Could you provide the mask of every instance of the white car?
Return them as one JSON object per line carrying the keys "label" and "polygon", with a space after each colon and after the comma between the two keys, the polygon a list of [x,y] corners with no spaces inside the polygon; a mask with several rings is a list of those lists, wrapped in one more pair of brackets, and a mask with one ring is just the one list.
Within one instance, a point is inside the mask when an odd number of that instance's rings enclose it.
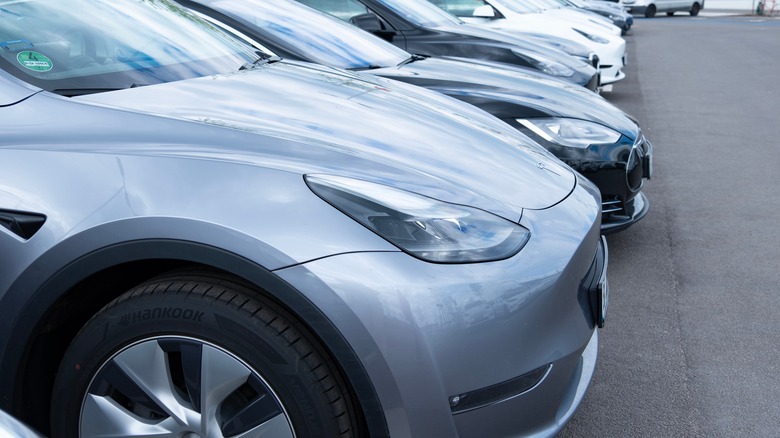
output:
{"label": "white car", "polygon": [[665,12],[670,16],[679,11],[687,12],[692,16],[698,15],[699,11],[704,8],[704,0],[622,0],[627,11],[633,14],[644,14],[644,16],[650,18],[655,16],[657,12]]}
{"label": "white car", "polygon": [[573,7],[564,0],[511,0],[517,4],[526,5],[534,8],[546,15],[572,21],[587,27],[595,32],[606,33],[613,35],[621,35],[622,33],[620,29],[612,23],[612,21],[602,16],[583,10]]}
{"label": "white car", "polygon": [[595,52],[600,57],[601,85],[611,84],[626,77],[622,70],[626,61],[626,41],[618,35],[598,31],[587,25],[574,23],[560,18],[546,16],[542,13],[529,12],[529,5],[522,0],[429,0],[434,4],[460,18],[465,22],[502,30],[545,35],[563,38],[582,44]]}

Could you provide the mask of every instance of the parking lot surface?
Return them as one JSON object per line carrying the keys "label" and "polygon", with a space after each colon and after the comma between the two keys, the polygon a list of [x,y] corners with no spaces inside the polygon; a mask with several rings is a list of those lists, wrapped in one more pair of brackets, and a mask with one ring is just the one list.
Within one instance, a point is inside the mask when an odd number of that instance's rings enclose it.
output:
{"label": "parking lot surface", "polygon": [[577,414],[560,436],[647,437],[777,437],[780,424],[780,198],[777,187],[780,170],[780,55],[780,21],[758,17],[693,17],[681,16],[639,19],[627,37],[631,64],[627,69],[627,78],[605,97],[637,118],[655,147],[655,174],[645,189],[653,205],[647,217],[635,226],[610,238],[610,313],[601,334],[600,361],[592,386]]}

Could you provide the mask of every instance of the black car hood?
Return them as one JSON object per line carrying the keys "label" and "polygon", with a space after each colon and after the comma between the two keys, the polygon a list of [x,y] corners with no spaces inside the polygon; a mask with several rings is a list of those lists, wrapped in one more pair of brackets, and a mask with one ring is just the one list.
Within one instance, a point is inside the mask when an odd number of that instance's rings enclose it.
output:
{"label": "black car hood", "polygon": [[592,121],[609,127],[632,139],[637,139],[639,127],[624,113],[599,95],[581,87],[528,70],[483,61],[478,63],[433,58],[429,58],[397,67],[370,70],[375,74],[435,90],[475,105],[502,119],[545,117],[564,117]]}
{"label": "black car hood", "polygon": [[[517,35],[499,30],[464,23],[456,26],[440,26],[435,28],[436,31],[462,35],[487,40],[491,40],[495,43],[521,47],[541,54],[560,62],[567,60],[571,64],[571,55],[532,39],[522,38],[520,32]],[[577,64],[582,61],[576,60]]]}
{"label": "black car hood", "polygon": [[526,39],[500,30],[485,28],[464,23],[456,26],[441,26],[433,28],[439,35],[435,42],[441,44],[445,41],[441,39],[441,34],[449,34],[452,38],[451,43],[468,43],[470,38],[474,44],[487,46],[492,45],[510,49],[519,48],[525,53],[538,55],[571,67],[576,68],[586,66],[585,62],[547,44],[543,44],[536,39]]}
{"label": "black car hood", "polygon": [[[575,185],[575,177],[571,170],[536,144],[504,123],[477,109],[429,91],[394,82],[303,63],[279,62],[242,72],[85,96],[73,99],[193,122],[224,132],[226,128],[251,137],[233,141],[217,132],[206,145],[219,144],[212,150],[207,146],[197,152],[199,159],[208,155],[303,173],[321,172],[348,176],[396,186],[447,201],[473,205],[517,221],[523,209],[544,209],[567,197]],[[188,144],[164,153],[185,156],[190,153]]]}

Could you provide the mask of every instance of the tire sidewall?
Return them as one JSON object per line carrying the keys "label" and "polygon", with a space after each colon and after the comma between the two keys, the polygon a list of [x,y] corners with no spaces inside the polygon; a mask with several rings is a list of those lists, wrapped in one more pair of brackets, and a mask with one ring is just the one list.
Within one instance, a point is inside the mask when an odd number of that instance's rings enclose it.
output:
{"label": "tire sidewall", "polygon": [[298,373],[301,364],[282,339],[273,333],[265,324],[241,311],[219,302],[196,298],[183,299],[177,296],[140,296],[126,300],[106,309],[87,324],[74,341],[63,359],[54,387],[52,399],[52,436],[76,437],[78,433],[83,400],[92,380],[101,367],[115,355],[126,347],[151,338],[173,336],[190,338],[215,345],[235,356],[259,374],[279,397],[292,422],[296,435],[300,437],[321,436],[328,428],[327,414],[318,409],[326,399],[312,390],[316,384],[310,373]]}

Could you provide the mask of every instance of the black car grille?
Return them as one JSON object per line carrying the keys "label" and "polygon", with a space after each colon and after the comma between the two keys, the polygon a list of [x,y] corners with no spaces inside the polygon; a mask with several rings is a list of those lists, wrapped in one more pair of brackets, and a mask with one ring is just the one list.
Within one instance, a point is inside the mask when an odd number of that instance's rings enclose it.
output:
{"label": "black car grille", "polygon": [[621,215],[625,215],[625,211],[623,201],[616,197],[611,198],[602,200],[602,215],[606,216],[614,214]]}
{"label": "black car grille", "polygon": [[626,175],[628,187],[633,191],[639,191],[642,187],[644,178],[650,178],[651,166],[651,158],[652,150],[650,144],[645,141],[644,136],[640,136],[632,148],[630,156],[626,164]]}

